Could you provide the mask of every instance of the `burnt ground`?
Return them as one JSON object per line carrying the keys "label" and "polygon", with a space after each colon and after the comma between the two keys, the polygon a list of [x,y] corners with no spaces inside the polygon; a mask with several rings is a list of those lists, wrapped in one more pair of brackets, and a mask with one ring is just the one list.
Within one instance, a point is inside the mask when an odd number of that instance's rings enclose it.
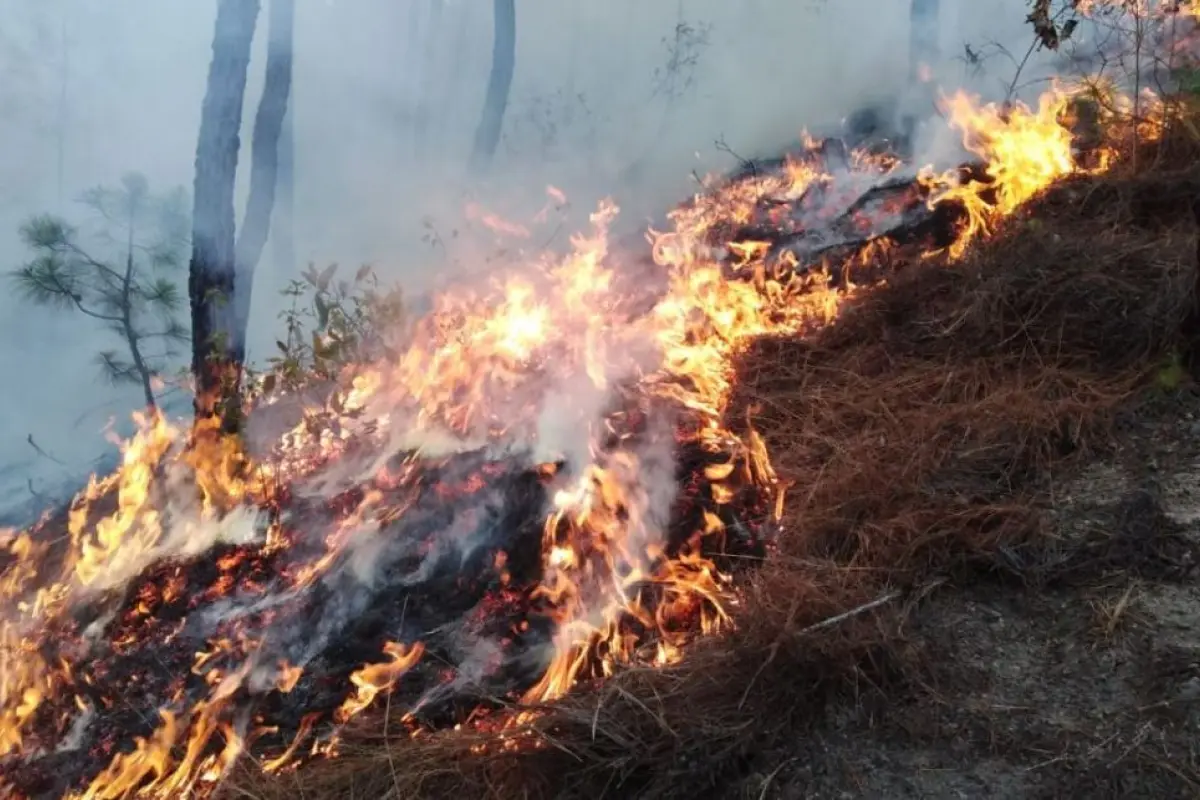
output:
{"label": "burnt ground", "polygon": [[1021,580],[1027,567],[1014,552],[1011,572],[940,587],[896,613],[902,622],[896,644],[916,668],[901,688],[866,685],[833,703],[792,745],[757,757],[751,773],[731,787],[728,796],[763,798],[1169,798],[1200,797],[1200,535],[1200,395],[1193,387],[1167,392],[1153,387],[1123,421],[1112,453],[1077,468],[1053,485],[1049,532],[1064,553],[1107,539],[1115,548],[1076,578]]}

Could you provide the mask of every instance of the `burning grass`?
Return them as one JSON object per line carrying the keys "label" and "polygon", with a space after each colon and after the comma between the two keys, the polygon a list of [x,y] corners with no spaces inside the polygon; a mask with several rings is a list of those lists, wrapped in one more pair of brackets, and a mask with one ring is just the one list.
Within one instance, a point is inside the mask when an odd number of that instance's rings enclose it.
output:
{"label": "burning grass", "polygon": [[835,324],[813,335],[761,338],[740,356],[730,420],[749,418],[764,437],[782,479],[792,482],[780,533],[758,569],[743,574],[730,632],[695,644],[681,663],[661,669],[629,669],[560,699],[500,737],[484,728],[409,738],[366,726],[347,739],[341,758],[267,781],[250,769],[232,776],[229,796],[388,797],[689,797],[705,794],[757,767],[755,755],[785,747],[819,718],[827,701],[849,694],[864,702],[921,679],[925,667],[903,632],[906,611],[941,584],[989,579],[1040,582],[1073,579],[1095,553],[1071,553],[1049,536],[1048,501],[1051,482],[1110,445],[1118,413],[1164,360],[1182,346],[1181,329],[1194,303],[1196,234],[1189,203],[1163,200],[1195,196],[1197,172],[1082,177],[1062,182],[1005,222],[998,233],[949,266],[940,258],[915,260],[884,286],[850,300]]}
{"label": "burning grass", "polygon": [[54,523],[6,538],[1,588],[15,610],[0,628],[7,669],[0,677],[0,775],[31,795],[195,797],[212,794],[416,797],[466,792],[499,796],[685,795],[735,774],[757,750],[793,736],[833,693],[912,679],[919,666],[905,651],[897,611],[937,583],[982,573],[1053,579],[1042,509],[1049,479],[1073,459],[1104,447],[1115,413],[1155,362],[1174,350],[1193,300],[1195,237],[1190,205],[1154,203],[1195,183],[1190,173],[1122,178],[1075,166],[1064,95],[1053,93],[1035,110],[950,102],[951,117],[979,162],[944,173],[905,171],[897,159],[820,142],[767,170],[722,183],[672,214],[672,232],[650,234],[656,281],[624,281],[606,235],[616,208],[604,204],[568,254],[497,274],[488,292],[450,291],[404,333],[402,347],[369,364],[351,364],[327,396],[257,464],[222,436],[184,436],[161,418],[147,420],[118,474],[92,483],[60,521],[70,535],[54,539]]}

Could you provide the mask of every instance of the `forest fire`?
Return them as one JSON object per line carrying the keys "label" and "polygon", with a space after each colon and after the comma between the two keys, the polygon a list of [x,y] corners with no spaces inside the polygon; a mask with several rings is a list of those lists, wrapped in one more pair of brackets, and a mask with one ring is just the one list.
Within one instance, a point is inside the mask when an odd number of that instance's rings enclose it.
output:
{"label": "forest fire", "polygon": [[632,291],[607,236],[617,208],[604,204],[567,255],[497,276],[488,292],[449,292],[404,332],[394,354],[346,374],[340,391],[281,440],[271,458],[249,459],[232,440],[185,430],[159,417],[141,418],[118,473],[91,481],[66,514],[0,537],[0,791],[16,797],[201,797],[211,795],[237,758],[247,754],[272,773],[337,751],[339,738],[385,703],[411,733],[489,721],[500,743],[509,704],[530,715],[582,682],[600,680],[627,664],[663,665],[684,657],[689,640],[722,630],[738,597],[735,565],[767,553],[785,491],[751,422],[729,412],[734,359],[752,338],[828,325],[857,286],[887,277],[902,249],[919,259],[944,250],[952,259],[1044,187],[1078,169],[1063,116],[1069,97],[1055,90],[1035,108],[982,106],[962,94],[946,100],[947,115],[981,163],[946,172],[912,171],[892,155],[850,150],[834,140],[809,143],[805,151],[714,185],[671,215],[672,230],[649,233],[658,280]]}

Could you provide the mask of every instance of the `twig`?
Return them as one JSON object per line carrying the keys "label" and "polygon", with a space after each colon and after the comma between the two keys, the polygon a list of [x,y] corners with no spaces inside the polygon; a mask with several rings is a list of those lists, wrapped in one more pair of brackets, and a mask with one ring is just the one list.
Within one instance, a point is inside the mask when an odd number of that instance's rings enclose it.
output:
{"label": "twig", "polygon": [[37,444],[34,439],[32,433],[27,434],[27,443],[41,456],[53,462],[62,466],[66,466],[65,463],[51,455]]}
{"label": "twig", "polygon": [[1028,62],[1032,55],[1038,48],[1040,40],[1036,35],[1031,43],[1024,56],[1018,64],[1012,80],[1007,89],[1005,97],[1004,105],[1011,103],[1014,95],[1018,87],[1018,82]]}
{"label": "twig", "polygon": [[798,637],[836,625],[846,620],[886,604],[901,597],[904,593],[898,590],[893,590],[867,603],[804,628],[796,634]]}
{"label": "twig", "polygon": [[[800,638],[816,631],[834,626],[844,621],[881,606],[901,597],[904,593],[899,590],[893,590],[867,603],[828,618],[804,628],[795,634],[795,638]],[[739,702],[738,709],[742,709],[754,685],[761,674],[776,658],[782,639],[782,635],[772,643],[768,656],[758,668],[748,683]],[[799,608],[794,605],[789,614],[788,621],[782,628],[786,631]]]}
{"label": "twig", "polygon": [[722,152],[728,154],[738,161],[741,169],[744,170],[749,169],[753,178],[757,180],[758,176],[757,165],[751,160],[745,158],[733,150],[722,135],[714,141],[714,147],[718,152]]}
{"label": "twig", "polygon": [[783,769],[798,760],[793,757],[780,763],[765,779],[757,800],[765,800],[769,788],[774,780]]}

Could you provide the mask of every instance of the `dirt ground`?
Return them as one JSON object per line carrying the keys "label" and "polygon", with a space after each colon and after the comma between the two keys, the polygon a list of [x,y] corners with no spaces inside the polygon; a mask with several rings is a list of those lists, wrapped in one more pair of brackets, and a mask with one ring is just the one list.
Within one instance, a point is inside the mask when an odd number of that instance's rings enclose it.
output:
{"label": "dirt ground", "polygon": [[866,686],[850,701],[838,703],[789,751],[765,755],[731,796],[762,798],[1200,798],[1200,586],[1196,570],[1200,543],[1200,394],[1187,388],[1165,397],[1161,391],[1122,420],[1115,454],[1050,487],[1052,535],[1066,557],[1093,542],[1107,542],[1104,553],[1073,577],[1067,569],[1048,582],[1031,578],[1018,552],[1007,553],[1012,568],[965,585],[939,587],[905,610],[904,642],[923,667],[901,694]]}

